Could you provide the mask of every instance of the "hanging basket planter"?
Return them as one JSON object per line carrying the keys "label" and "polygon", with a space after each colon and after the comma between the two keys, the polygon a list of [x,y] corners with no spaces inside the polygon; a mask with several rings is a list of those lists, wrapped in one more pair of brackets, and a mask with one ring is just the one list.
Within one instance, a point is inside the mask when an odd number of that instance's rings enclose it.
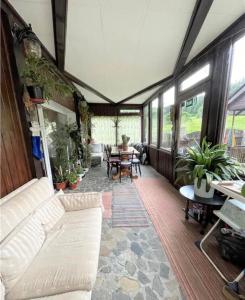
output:
{"label": "hanging basket planter", "polygon": [[27,88],[30,98],[31,102],[37,104],[41,104],[47,101],[43,98],[43,88],[39,86],[33,85],[29,85],[31,86],[27,86]]}

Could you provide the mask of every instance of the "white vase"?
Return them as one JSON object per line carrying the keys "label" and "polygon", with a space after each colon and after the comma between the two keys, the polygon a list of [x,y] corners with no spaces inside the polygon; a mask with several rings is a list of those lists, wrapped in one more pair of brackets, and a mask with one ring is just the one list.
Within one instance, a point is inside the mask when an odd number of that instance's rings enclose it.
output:
{"label": "white vase", "polygon": [[87,173],[89,170],[89,168],[84,168],[84,172]]}
{"label": "white vase", "polygon": [[206,192],[206,179],[202,179],[201,181],[201,185],[199,189],[197,185],[198,179],[197,177],[194,181],[194,191],[195,195],[196,195],[203,198],[213,198],[214,194],[214,188],[211,187],[209,191],[210,192]]}

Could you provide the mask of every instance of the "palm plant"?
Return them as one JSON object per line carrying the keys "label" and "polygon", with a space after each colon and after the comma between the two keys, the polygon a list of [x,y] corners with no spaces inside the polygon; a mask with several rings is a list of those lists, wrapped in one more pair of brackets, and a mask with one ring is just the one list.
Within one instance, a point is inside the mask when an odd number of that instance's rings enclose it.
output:
{"label": "palm plant", "polygon": [[187,177],[193,181],[197,178],[197,187],[200,188],[203,179],[206,180],[206,192],[209,192],[212,180],[216,179],[220,181],[223,180],[229,180],[233,179],[238,178],[242,171],[238,162],[232,158],[227,155],[226,150],[226,145],[220,144],[212,146],[212,144],[207,142],[205,137],[201,145],[197,144],[193,147],[188,147],[185,155],[180,157],[176,165],[176,171],[178,175],[176,182],[183,178]]}

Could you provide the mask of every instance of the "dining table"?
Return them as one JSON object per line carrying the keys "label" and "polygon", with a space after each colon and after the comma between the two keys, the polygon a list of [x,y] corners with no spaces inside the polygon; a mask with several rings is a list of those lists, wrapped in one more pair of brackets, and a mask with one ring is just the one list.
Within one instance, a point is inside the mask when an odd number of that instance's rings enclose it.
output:
{"label": "dining table", "polygon": [[138,151],[133,147],[130,146],[126,149],[128,150],[123,150],[123,149],[116,146],[113,146],[111,151],[111,155],[114,156],[118,156],[120,154],[125,155],[129,155],[133,153],[136,155],[139,155],[140,154],[139,151]]}
{"label": "dining table", "polygon": [[[121,148],[116,146],[113,146],[111,152],[111,156],[120,156],[122,160],[128,160],[130,155],[136,155],[136,156],[141,153],[138,151],[133,147],[129,146],[126,151]],[[112,176],[113,181],[114,180],[119,179],[119,175],[120,169],[119,172],[116,174]],[[124,171],[121,171],[122,176],[128,176],[128,170],[125,169]],[[138,178],[138,175],[134,175],[133,177],[134,179]]]}

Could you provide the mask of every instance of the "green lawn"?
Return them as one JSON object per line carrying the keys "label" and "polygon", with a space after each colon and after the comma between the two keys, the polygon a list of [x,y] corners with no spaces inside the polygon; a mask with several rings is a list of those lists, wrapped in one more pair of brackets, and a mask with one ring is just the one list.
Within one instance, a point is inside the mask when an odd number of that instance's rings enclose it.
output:
{"label": "green lawn", "polygon": [[[188,117],[190,118],[186,118],[182,124],[183,128],[184,126],[187,134],[194,132],[196,132],[200,130],[200,119],[196,117]],[[240,115],[242,116],[236,116],[235,119],[234,125],[234,129],[241,130],[245,130],[245,115]],[[227,129],[231,129],[232,127],[232,117],[233,116],[229,115],[226,121],[226,127]],[[172,124],[170,123],[164,125],[164,132],[166,133],[170,133],[171,131]]]}

